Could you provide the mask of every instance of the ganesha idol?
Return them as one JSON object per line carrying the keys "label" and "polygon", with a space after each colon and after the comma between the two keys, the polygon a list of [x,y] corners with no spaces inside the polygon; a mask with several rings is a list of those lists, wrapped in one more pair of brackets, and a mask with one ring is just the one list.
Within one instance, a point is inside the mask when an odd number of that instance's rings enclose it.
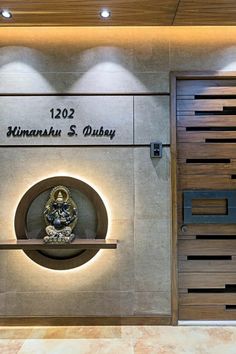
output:
{"label": "ganesha idol", "polygon": [[72,232],[77,223],[78,219],[77,214],[77,207],[75,203],[71,197],[70,192],[65,186],[58,186],[53,188],[50,194],[50,197],[46,204],[44,212],[44,216],[46,224],[47,225],[45,229],[46,235],[43,239],[45,243],[68,243],[72,242],[75,236]]}

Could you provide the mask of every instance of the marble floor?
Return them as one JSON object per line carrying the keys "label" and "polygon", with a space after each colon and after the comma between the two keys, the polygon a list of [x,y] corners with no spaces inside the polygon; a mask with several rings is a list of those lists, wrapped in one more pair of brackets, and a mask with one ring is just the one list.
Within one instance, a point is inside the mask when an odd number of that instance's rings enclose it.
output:
{"label": "marble floor", "polygon": [[159,326],[82,326],[78,327],[0,327],[0,354],[46,354],[50,353],[57,354],[146,354],[236,354],[236,327],[224,326],[177,326],[179,327]]}

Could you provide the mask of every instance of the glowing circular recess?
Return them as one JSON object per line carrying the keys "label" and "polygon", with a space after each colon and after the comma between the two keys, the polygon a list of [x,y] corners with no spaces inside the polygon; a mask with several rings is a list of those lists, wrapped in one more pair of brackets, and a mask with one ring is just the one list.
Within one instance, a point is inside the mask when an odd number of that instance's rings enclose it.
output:
{"label": "glowing circular recess", "polygon": [[13,16],[12,15],[10,11],[5,9],[6,10],[1,10],[1,16],[5,18],[5,19],[9,19]]}
{"label": "glowing circular recess", "polygon": [[[85,182],[79,179],[67,176],[55,176],[44,179],[38,182],[28,189],[21,199],[16,209],[15,216],[15,231],[17,239],[21,240],[34,238],[31,227],[34,216],[34,207],[41,209],[39,206],[44,193],[49,191],[57,185],[65,185],[74,193],[78,196],[78,193],[81,194],[81,202],[90,204],[90,213],[87,208],[82,211],[83,207],[80,209],[85,216],[83,225],[82,217],[80,226],[81,230],[90,228],[93,222],[93,211],[94,211],[96,230],[92,229],[98,239],[105,239],[108,231],[108,215],[106,207],[98,192],[91,186]],[[33,250],[24,250],[24,253],[33,261],[46,268],[57,270],[66,270],[78,267],[88,262],[98,253],[99,249],[77,249],[77,251],[72,253],[68,250],[45,250],[41,251]],[[42,225],[40,220],[40,224],[36,228],[44,229],[44,225]]]}
{"label": "glowing circular recess", "polygon": [[104,9],[102,10],[101,10],[100,14],[101,18],[106,19],[110,18],[111,17],[111,13],[108,9]]}

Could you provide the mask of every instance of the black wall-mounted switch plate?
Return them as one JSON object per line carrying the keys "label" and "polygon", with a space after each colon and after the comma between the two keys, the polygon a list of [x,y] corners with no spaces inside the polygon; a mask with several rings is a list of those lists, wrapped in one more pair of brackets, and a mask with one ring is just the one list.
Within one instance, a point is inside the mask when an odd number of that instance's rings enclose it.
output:
{"label": "black wall-mounted switch plate", "polygon": [[160,142],[151,142],[150,145],[150,157],[153,158],[161,158],[162,156],[162,143]]}

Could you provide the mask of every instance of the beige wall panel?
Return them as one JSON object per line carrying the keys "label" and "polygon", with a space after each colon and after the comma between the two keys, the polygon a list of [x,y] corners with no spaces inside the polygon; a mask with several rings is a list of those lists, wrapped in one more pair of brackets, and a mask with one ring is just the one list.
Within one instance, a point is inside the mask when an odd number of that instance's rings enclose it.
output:
{"label": "beige wall panel", "polygon": [[61,27],[49,28],[31,28],[11,29],[1,28],[2,35],[0,40],[1,54],[0,65],[10,67],[13,62],[23,63],[24,67],[19,67],[19,71],[30,71],[32,67],[35,71],[46,72],[87,72],[94,69],[97,66],[105,63],[103,71],[117,71],[117,68],[126,69],[136,72],[157,72],[169,70],[169,28],[158,27],[150,29],[140,28],[135,29],[122,27],[86,28]]}
{"label": "beige wall panel", "polygon": [[170,66],[171,70],[236,70],[236,63],[235,59],[236,53],[235,39],[236,31],[236,27],[179,27],[179,28],[170,28]]}
{"label": "beige wall panel", "polygon": [[[169,28],[158,27],[149,29],[145,28],[71,28],[23,28],[19,29],[9,28],[2,28],[0,42],[0,75],[7,74],[7,85],[0,85],[0,93],[9,90],[24,91],[69,92],[166,92],[169,86],[168,78],[169,68]],[[22,78],[28,73],[28,78]]]}
{"label": "beige wall panel", "polygon": [[[76,28],[21,28],[2,28],[0,42],[0,63],[1,73],[22,73],[35,74],[42,73],[43,78],[46,73],[75,73],[82,74],[83,79],[93,74],[104,73],[108,85],[114,73],[122,77],[136,75],[168,72],[170,70],[235,70],[235,40],[236,29],[232,27],[187,27],[177,27],[171,28],[161,27],[139,28]],[[53,87],[54,80],[48,80]],[[97,80],[91,78],[90,82]]]}
{"label": "beige wall panel", "polygon": [[0,93],[64,93],[122,93],[137,93],[160,92],[168,92],[169,88],[169,72],[145,73],[132,73],[132,71],[122,70],[113,72],[105,71],[100,71],[99,66],[93,72],[77,73],[42,73],[33,71],[24,73],[18,72],[12,64],[11,72],[5,72],[5,66],[0,66],[0,73],[1,77],[0,84]]}
{"label": "beige wall panel", "polygon": [[[135,290],[138,291],[163,292],[170,292],[170,233],[169,220],[158,222],[154,219],[136,219],[135,222]],[[150,299],[150,304],[155,300]]]}
{"label": "beige wall panel", "polygon": [[169,71],[169,53],[170,31],[170,27],[159,27],[141,28],[133,29],[134,39],[133,45],[134,47],[134,72],[150,72],[165,71]]}
{"label": "beige wall panel", "polygon": [[160,314],[170,314],[171,312],[171,306],[170,308],[171,301],[170,296],[170,292],[147,292],[144,291],[140,292],[136,292],[135,294],[135,298],[134,311],[135,315],[144,315],[153,314],[151,315]]}
{"label": "beige wall panel", "polygon": [[[171,236],[170,221],[170,204],[170,162],[169,149],[165,148],[163,152],[164,154],[163,159],[150,159],[148,148],[135,149],[135,170],[135,227],[134,231],[135,237],[135,290],[138,292],[155,292],[155,297],[149,297],[149,303],[145,302],[146,311],[149,305],[150,311],[160,310],[156,303],[161,300],[163,292],[170,294],[170,240]],[[162,308],[164,313],[169,313],[170,304]],[[148,301],[148,296],[139,301]]]}
{"label": "beige wall panel", "polygon": [[89,148],[80,149],[70,148],[46,148],[0,148],[1,157],[0,181],[8,181],[7,185],[1,183],[0,196],[4,202],[5,208],[1,208],[0,215],[2,220],[9,220],[9,222],[0,226],[5,232],[1,232],[1,238],[14,237],[13,222],[15,209],[23,194],[34,184],[43,179],[57,175],[66,175],[79,178],[90,184],[105,198],[105,201],[109,206],[110,219],[124,219],[132,220],[133,216],[133,152],[131,149],[123,148],[116,149],[102,148],[93,149]]}
{"label": "beige wall panel", "polygon": [[1,316],[5,316],[6,314],[6,295],[7,294],[4,293],[0,294],[0,314]]}
{"label": "beige wall panel", "polygon": [[[33,183],[54,173],[63,175],[62,171],[70,171],[72,176],[78,175],[84,180],[88,180],[101,191],[110,210],[112,217],[110,232],[110,237],[119,239],[120,243],[117,250],[108,250],[100,251],[93,261],[82,267],[69,271],[54,271],[45,269],[32,262],[22,251],[9,251],[7,292],[19,294],[23,292],[29,293],[32,297],[43,289],[48,292],[59,291],[66,289],[70,292],[76,292],[78,297],[85,291],[94,292],[98,291],[104,294],[108,291],[131,291],[134,287],[134,280],[138,291],[158,291],[160,296],[155,298],[154,302],[145,302],[147,312],[149,305],[151,313],[161,311],[157,304],[161,299],[161,292],[169,292],[169,277],[168,273],[169,259],[165,252],[169,247],[169,232],[165,212],[161,215],[160,209],[155,211],[146,204],[146,208],[141,200],[136,206],[137,219],[135,225],[135,266],[134,268],[133,229],[132,223],[133,215],[133,149],[78,149],[78,154],[72,149],[48,149],[54,153],[45,158],[45,149],[41,148],[35,149],[2,149],[3,170],[1,178],[9,178],[12,186],[10,193],[11,196],[6,207],[8,211],[14,200],[17,201],[22,193]],[[168,171],[163,171],[159,165],[150,160],[148,147],[135,150],[135,178],[137,182],[136,191],[138,198],[141,192],[147,194],[146,202],[156,203],[156,196],[150,199],[153,194],[152,183],[145,186],[145,191],[141,191],[141,185],[145,185],[147,176],[143,174],[147,167],[153,171],[152,178],[157,178],[162,185],[161,191],[168,179]],[[37,302],[32,301],[31,310],[37,315]],[[14,314],[14,307],[9,300],[9,309],[8,314]],[[163,221],[157,224],[156,212]],[[71,304],[70,302],[64,313],[68,314]],[[67,160],[70,153],[75,158]],[[168,167],[167,160],[161,167]],[[107,313],[104,306],[101,313]],[[166,306],[162,313],[168,313]],[[40,315],[44,314],[42,305]],[[15,171],[10,173],[12,165]],[[154,248],[151,239],[156,243]],[[77,315],[82,315],[79,309]],[[7,213],[3,217],[7,220]],[[12,238],[15,233],[12,229]],[[28,270],[22,272],[22,268]],[[20,307],[20,311],[26,311]],[[155,241],[158,235],[158,242]],[[90,277],[87,276],[89,270]]]}
{"label": "beige wall panel", "polygon": [[0,54],[1,54],[0,65],[4,65],[10,72],[12,63],[18,64],[18,71],[23,72],[30,72],[32,69],[39,72],[86,72],[94,70],[95,67],[101,64],[106,63],[105,67],[101,66],[101,70],[106,71],[116,71],[118,67],[120,70],[133,68],[133,36],[132,32],[123,29],[126,33],[125,38],[120,34],[118,29],[104,28],[100,29],[86,28],[79,30],[76,28],[45,28],[25,28],[21,34],[17,28],[15,32],[9,31],[3,31],[0,41],[0,47],[7,47],[1,49]]}
{"label": "beige wall panel", "polygon": [[[2,239],[15,238],[13,225],[14,211],[19,200],[26,190],[39,180],[55,175],[69,175],[80,178],[89,183],[100,193],[108,209],[109,219],[109,226],[108,237],[118,239],[120,243],[117,250],[101,250],[89,263],[75,269],[66,271],[54,271],[40,266],[33,262],[21,251],[8,251],[8,257],[7,270],[1,267],[1,272],[4,276],[4,286],[2,290],[7,292],[8,314],[15,315],[20,314],[30,315],[30,311],[36,315],[43,315],[52,313],[59,314],[62,310],[65,316],[73,313],[73,306],[81,298],[82,306],[78,308],[77,315],[92,313],[96,315],[95,304],[92,308],[89,302],[85,307],[85,291],[90,293],[91,302],[100,304],[100,296],[97,292],[101,293],[102,303],[98,314],[120,314],[120,310],[124,316],[127,311],[132,311],[130,296],[126,296],[128,291],[133,291],[134,287],[133,231],[133,150],[124,148],[116,149],[76,149],[67,148],[49,149],[39,148],[35,149],[29,148],[0,148],[2,167],[0,174],[0,180],[8,180],[8,187],[2,182],[1,194],[2,202],[4,206],[1,210],[1,220],[8,220],[2,227]],[[66,294],[62,300],[55,293],[45,298],[46,304],[39,301],[42,291],[53,293],[56,289],[58,293],[64,291],[75,294],[66,302]],[[23,293],[31,298],[29,308],[23,305],[24,297]],[[61,307],[61,301],[65,302],[65,306]],[[106,292],[112,293],[109,297]],[[53,306],[54,296],[56,300]],[[124,298],[119,306],[120,300]],[[18,305],[21,300],[22,305]]]}
{"label": "beige wall panel", "polygon": [[106,292],[89,292],[73,293],[65,289],[64,291],[50,292],[44,291],[31,293],[24,292],[14,293],[7,293],[6,296],[7,307],[6,314],[9,316],[85,316],[118,316],[122,315],[127,316],[133,314],[133,292],[114,292],[110,291]]}
{"label": "beige wall panel", "polygon": [[169,97],[163,96],[138,96],[134,98],[134,119],[135,125],[134,138],[136,144],[148,144],[154,141],[160,141],[165,144],[170,144],[170,129],[169,106]]}
{"label": "beige wall panel", "polygon": [[[2,211],[4,219],[7,220],[7,215],[11,217],[13,222],[14,212],[15,208],[23,194],[34,184],[43,179],[54,176],[63,175],[71,176],[83,180],[95,188],[105,201],[108,206],[108,210],[111,219],[133,219],[133,150],[126,148],[119,148],[115,149],[103,148],[52,148],[2,148],[0,149],[2,166],[0,173],[0,177],[2,181],[8,181],[8,187],[3,183],[1,184],[0,195],[6,206],[6,211]],[[4,230],[6,224],[1,226]],[[11,232],[8,237],[13,235]]]}
{"label": "beige wall panel", "polygon": [[135,217],[138,219],[153,218],[157,218],[157,222],[170,218],[171,202],[170,171],[170,148],[163,148],[163,158],[150,158],[150,148],[136,148],[134,154],[135,160],[134,158],[135,184]]}
{"label": "beige wall panel", "polygon": [[[0,145],[19,145],[23,144],[42,145],[94,145],[133,144],[133,97],[111,96],[64,96],[12,97],[0,96],[0,106],[1,110],[0,115],[1,120],[0,141]],[[46,129],[49,136],[20,136],[26,129],[29,134],[39,131],[43,132]]]}
{"label": "beige wall panel", "polygon": [[[2,292],[3,294],[6,290],[7,284],[6,285],[7,280],[6,273],[7,275],[8,253],[7,251],[1,251],[0,256],[0,297]],[[0,303],[0,309],[4,308],[3,307],[2,303],[1,305]]]}

